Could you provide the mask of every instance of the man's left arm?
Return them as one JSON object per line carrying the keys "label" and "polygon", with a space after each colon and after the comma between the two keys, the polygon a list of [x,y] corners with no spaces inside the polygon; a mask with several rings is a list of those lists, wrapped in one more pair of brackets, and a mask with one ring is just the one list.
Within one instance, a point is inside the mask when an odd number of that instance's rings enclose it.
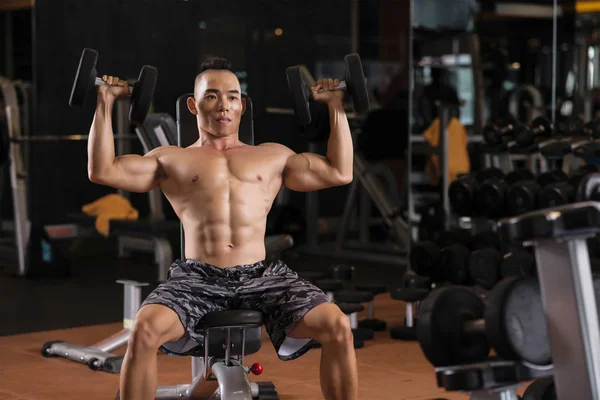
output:
{"label": "man's left arm", "polygon": [[[331,90],[340,82],[329,79],[318,82],[312,89],[313,98],[318,101],[326,102],[328,106],[330,123],[330,135],[328,139],[326,156],[308,152],[291,155],[288,159],[283,174],[283,185],[292,190],[302,192],[311,191],[349,184],[353,178],[353,156],[354,152],[352,139],[348,121],[342,100],[344,92]],[[322,86],[323,92],[317,92]]]}

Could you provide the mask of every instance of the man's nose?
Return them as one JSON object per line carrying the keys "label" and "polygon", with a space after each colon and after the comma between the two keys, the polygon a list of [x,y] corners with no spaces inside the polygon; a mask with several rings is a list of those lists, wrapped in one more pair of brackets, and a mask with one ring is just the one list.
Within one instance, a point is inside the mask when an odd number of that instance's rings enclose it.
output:
{"label": "man's nose", "polygon": [[222,97],[219,102],[219,109],[222,110],[228,110],[229,108],[229,102],[227,98],[226,97]]}

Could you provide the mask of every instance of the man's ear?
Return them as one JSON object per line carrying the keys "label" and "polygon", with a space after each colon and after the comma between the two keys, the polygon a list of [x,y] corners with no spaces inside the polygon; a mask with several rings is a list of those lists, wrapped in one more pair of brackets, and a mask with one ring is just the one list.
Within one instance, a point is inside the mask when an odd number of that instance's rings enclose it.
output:
{"label": "man's ear", "polygon": [[198,115],[198,111],[195,103],[195,99],[192,97],[188,97],[187,101],[187,105],[190,112],[195,115]]}
{"label": "man's ear", "polygon": [[242,114],[243,116],[246,110],[246,98],[242,97],[241,99],[242,105]]}

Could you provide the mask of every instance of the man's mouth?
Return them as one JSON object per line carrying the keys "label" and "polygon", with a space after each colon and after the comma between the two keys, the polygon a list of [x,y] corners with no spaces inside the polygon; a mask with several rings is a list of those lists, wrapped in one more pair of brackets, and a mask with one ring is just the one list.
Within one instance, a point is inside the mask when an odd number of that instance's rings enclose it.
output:
{"label": "man's mouth", "polygon": [[217,120],[219,123],[226,123],[231,122],[231,119],[230,119],[226,117],[221,117],[217,118]]}

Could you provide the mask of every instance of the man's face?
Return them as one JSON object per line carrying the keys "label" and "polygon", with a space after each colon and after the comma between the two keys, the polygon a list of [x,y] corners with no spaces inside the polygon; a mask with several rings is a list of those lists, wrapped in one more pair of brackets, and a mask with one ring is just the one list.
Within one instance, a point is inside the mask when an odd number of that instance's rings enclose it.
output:
{"label": "man's face", "polygon": [[217,137],[221,137],[230,136],[238,133],[241,117],[245,109],[245,100],[242,99],[240,85],[238,80],[233,72],[226,70],[208,70],[203,72],[196,86],[194,93],[195,98],[188,105],[192,113],[199,116],[199,128]]}

